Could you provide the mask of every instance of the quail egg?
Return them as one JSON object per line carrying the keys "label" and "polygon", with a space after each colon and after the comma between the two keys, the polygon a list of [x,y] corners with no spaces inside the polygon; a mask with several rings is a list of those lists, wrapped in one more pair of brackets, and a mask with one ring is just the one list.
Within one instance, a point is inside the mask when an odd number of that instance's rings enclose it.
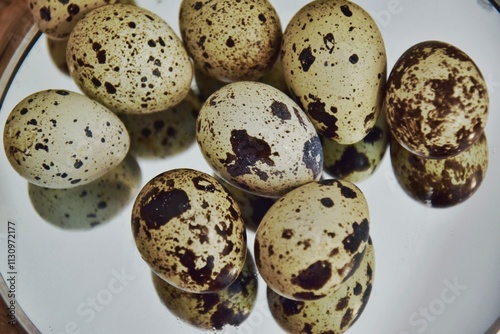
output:
{"label": "quail egg", "polygon": [[270,70],[279,54],[282,32],[278,14],[268,0],[252,0],[244,1],[220,0],[216,2],[205,0],[183,0],[180,9],[179,20],[181,35],[187,51],[198,68],[209,76],[222,81],[256,80]]}
{"label": "quail egg", "polygon": [[139,252],[154,272],[167,282],[183,290],[196,293],[215,292],[225,289],[236,280],[242,269],[246,255],[246,233],[244,224],[237,204],[217,180],[209,175],[192,169],[174,169],[162,173],[148,181],[139,193],[132,209],[132,225],[133,235]]}
{"label": "quail egg", "polygon": [[342,144],[351,144],[361,141],[373,127],[381,110],[385,90],[386,72],[386,53],[383,39],[375,21],[364,9],[355,3],[345,0],[319,0],[311,2],[300,9],[293,17],[286,28],[283,37],[281,58],[286,82],[292,94],[307,113],[319,132],[325,137]]}
{"label": "quail egg", "polygon": [[386,97],[387,115],[389,126],[395,139],[408,150],[420,156],[432,158],[443,158],[455,155],[472,145],[480,136],[486,124],[489,106],[489,99],[486,84],[478,67],[467,54],[451,44],[439,41],[425,41],[411,47],[398,59],[389,76]]}
{"label": "quail egg", "polygon": [[292,300],[313,300],[322,298],[332,293],[341,286],[344,281],[356,271],[362,259],[369,235],[369,219],[368,204],[361,190],[349,181],[330,179],[306,184],[291,191],[283,196],[268,210],[256,231],[254,248],[256,264],[260,274],[269,287],[278,294]]}
{"label": "quail egg", "polygon": [[264,197],[278,197],[298,186],[320,178],[323,166],[323,153],[320,139],[307,116],[291,98],[274,87],[258,82],[243,81],[226,85],[211,95],[201,108],[197,121],[197,140],[203,155],[212,168],[224,179],[235,186]]}
{"label": "quail egg", "polygon": [[69,37],[66,56],[70,74],[79,88],[87,95],[103,104],[114,112],[133,113],[141,114],[164,110],[181,102],[190,90],[192,77],[192,65],[181,41],[169,25],[159,16],[139,6],[116,4],[95,9],[78,22]]}
{"label": "quail egg", "polygon": [[4,148],[9,161],[13,168],[30,183],[47,188],[71,188],[91,182],[102,176],[119,164],[125,157],[129,148],[130,141],[128,133],[124,125],[116,115],[100,104],[81,94],[65,90],[45,90],[31,94],[18,103],[11,112],[6,121],[3,137]]}

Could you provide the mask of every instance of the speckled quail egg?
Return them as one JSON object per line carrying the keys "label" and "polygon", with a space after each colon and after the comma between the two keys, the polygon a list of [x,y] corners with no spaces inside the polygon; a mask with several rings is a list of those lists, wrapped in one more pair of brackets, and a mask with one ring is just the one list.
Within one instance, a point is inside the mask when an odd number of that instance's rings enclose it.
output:
{"label": "speckled quail egg", "polygon": [[264,197],[256,195],[236,187],[232,185],[216,175],[214,176],[232,196],[239,206],[247,230],[255,231],[257,228],[268,209],[276,202],[275,198]]}
{"label": "speckled quail egg", "polygon": [[349,181],[331,179],[309,183],[293,190],[283,196],[267,211],[256,232],[254,248],[257,267],[264,281],[278,294],[293,300],[313,300],[323,298],[338,289],[346,279],[356,271],[363,257],[363,253],[369,237],[369,213],[367,201],[359,188]]}
{"label": "speckled quail egg", "polygon": [[433,207],[448,207],[456,205],[468,199],[477,191],[485,177],[488,165],[488,146],[484,132],[475,143],[467,149],[456,155],[451,157],[439,159],[425,158],[412,153],[404,148],[395,140],[391,140],[391,157],[392,165],[397,181],[410,196],[420,202]]}
{"label": "speckled quail egg", "polygon": [[18,103],[11,112],[6,121],[3,137],[4,148],[9,161],[13,168],[28,181],[39,186],[50,188],[70,188],[91,182],[102,176],[119,164],[125,157],[129,148],[129,135],[124,125],[116,115],[100,104],[81,94],[65,90],[45,90],[31,94]]}
{"label": "speckled quail egg", "polygon": [[244,1],[220,0],[216,2],[205,0],[183,0],[180,9],[179,20],[181,35],[186,49],[196,65],[208,75],[219,80],[225,81],[255,80],[270,70],[279,55],[282,33],[279,16],[269,1],[265,0],[250,0]]}
{"label": "speckled quail egg", "polygon": [[273,66],[269,72],[268,72],[257,81],[259,81],[274,87],[278,89],[289,96],[291,96],[290,92],[286,83],[283,71],[283,66],[280,58],[278,58],[276,62]]}
{"label": "speckled quail egg", "polygon": [[180,39],[166,22],[157,15],[145,9],[130,5],[114,4],[95,9],[78,22],[69,37],[66,55],[70,73],[75,82],[84,93],[116,112],[133,113],[146,113],[164,110],[181,102],[189,92],[192,78],[192,65]]}
{"label": "speckled quail egg", "polygon": [[388,122],[395,139],[408,150],[423,157],[442,158],[457,154],[472,145],[480,136],[486,124],[489,106],[489,99],[486,84],[478,67],[468,55],[456,47],[447,43],[438,41],[425,41],[410,47],[398,60],[391,71],[387,85],[386,101]]}
{"label": "speckled quail egg", "polygon": [[117,0],[33,0],[27,0],[28,6],[39,29],[52,39],[67,39],[76,23],[89,12],[101,6],[117,3]]}
{"label": "speckled quail egg", "polygon": [[371,293],[374,279],[375,259],[373,246],[370,239],[365,248],[365,254],[358,270],[343,283],[341,287],[332,293],[321,299],[313,301],[296,301],[288,299],[277,294],[271,289],[267,289],[267,298],[269,307],[273,316],[281,327],[289,333],[304,333],[315,334],[334,333],[338,334],[345,333],[359,318],[363,312],[369,300]]}
{"label": "speckled quail egg", "polygon": [[100,178],[90,183],[69,189],[51,189],[37,186],[33,184],[28,184],[28,191],[31,203],[38,214],[48,222],[63,229],[74,230],[87,230],[108,222],[119,213],[132,201],[140,184],[141,176],[140,168],[136,160],[130,154],[120,164]]}
{"label": "speckled quail egg", "polygon": [[233,185],[262,196],[277,197],[300,185],[320,178],[323,166],[323,154],[320,139],[306,115],[294,101],[278,89],[259,82],[242,81],[226,85],[211,95],[201,108],[197,121],[197,141],[206,160],[219,175]]}
{"label": "speckled quail egg", "polygon": [[66,55],[67,39],[61,40],[56,40],[47,38],[47,44],[50,56],[54,64],[60,71],[69,76],[69,71],[66,59]]}
{"label": "speckled quail egg", "polygon": [[191,293],[176,288],[163,280],[153,273],[153,282],[156,290],[162,302],[175,316],[188,323],[201,329],[210,330],[221,330],[225,325],[237,326],[241,324],[250,314],[255,304],[257,293],[258,283],[255,265],[249,252],[241,273],[238,277],[228,288],[216,293]]}
{"label": "speckled quail egg", "polygon": [[167,282],[183,290],[196,293],[221,291],[235,281],[242,269],[246,254],[246,233],[244,224],[237,204],[217,180],[209,175],[192,169],[174,169],[162,173],[147,182],[137,196],[132,212],[132,230],[137,247],[143,258],[154,272]]}
{"label": "speckled quail egg", "polygon": [[292,94],[307,113],[319,132],[324,136],[342,144],[351,144],[361,141],[374,126],[382,106],[386,77],[386,53],[383,39],[376,23],[366,11],[355,3],[345,0],[319,0],[312,1],[300,9],[290,21],[283,35],[282,52],[281,56],[285,79]]}
{"label": "speckled quail egg", "polygon": [[326,173],[335,178],[341,178],[353,182],[360,182],[370,177],[381,163],[387,149],[390,135],[390,131],[388,127],[385,112],[382,111],[375,125],[365,138],[359,142],[348,145],[344,145],[323,137],[324,165],[324,169]]}
{"label": "speckled quail egg", "polygon": [[151,157],[161,158],[174,155],[190,147],[195,141],[195,132],[196,118],[201,107],[201,103],[192,90],[181,103],[164,111],[140,115],[134,114],[120,114],[118,115],[125,125],[129,133],[131,141],[130,153],[138,157],[153,158]]}

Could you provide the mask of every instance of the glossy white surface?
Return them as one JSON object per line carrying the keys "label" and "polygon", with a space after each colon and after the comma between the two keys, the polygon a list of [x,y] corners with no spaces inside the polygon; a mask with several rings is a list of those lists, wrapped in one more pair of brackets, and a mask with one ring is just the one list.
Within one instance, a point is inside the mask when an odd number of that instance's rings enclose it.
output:
{"label": "glossy white surface", "polygon": [[[453,44],[470,55],[481,70],[488,84],[490,96],[490,114],[486,130],[490,152],[489,169],[481,187],[473,197],[456,207],[445,209],[427,208],[406,195],[396,182],[387,153],[380,167],[371,178],[358,184],[368,200],[371,217],[371,235],[375,249],[375,281],[368,305],[359,320],[347,333],[353,334],[368,333],[406,334],[411,333],[483,333],[500,314],[500,214],[497,203],[500,192],[499,120],[500,102],[500,14],[484,0],[362,0],[357,2],[375,18],[382,32],[386,45],[389,70],[401,54],[413,44],[426,40],[441,40]],[[8,221],[16,223],[16,299],[42,333],[197,333],[201,331],[175,318],[161,303],[153,287],[150,271],[135,247],[130,226],[131,202],[112,221],[87,231],[73,231],[63,230],[42,220],[32,208],[27,190],[27,183],[15,173],[2,152],[0,159],[0,272],[8,279],[7,250]],[[33,48],[12,83],[0,112],[0,123],[2,132],[6,117],[15,104],[27,95],[43,89],[56,88],[77,89],[70,79],[59,72],[48,57],[45,40],[43,36]],[[139,160],[142,173],[141,185],[164,170],[179,167],[188,167],[211,173],[194,143],[187,151],[175,156],[159,160]],[[253,313],[239,328],[225,328],[222,333],[276,333],[280,332],[267,307],[264,282],[260,279],[259,294]],[[178,32],[177,16],[179,1],[144,0],[137,3],[159,14]],[[308,1],[274,0],[284,28],[291,16]],[[248,232],[249,247],[253,248],[254,234]]]}

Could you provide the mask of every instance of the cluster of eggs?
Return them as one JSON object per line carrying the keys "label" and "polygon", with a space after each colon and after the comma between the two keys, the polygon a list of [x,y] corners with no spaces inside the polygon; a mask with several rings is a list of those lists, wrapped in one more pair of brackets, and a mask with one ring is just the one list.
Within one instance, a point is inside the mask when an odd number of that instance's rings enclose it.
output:
{"label": "cluster of eggs", "polygon": [[[40,29],[48,35],[52,52],[61,47],[65,55],[54,60],[69,73],[83,94],[62,90],[48,90],[29,95],[16,106],[7,119],[3,136],[5,151],[13,168],[33,185],[32,193],[48,194],[52,208],[59,190],[75,189],[75,197],[83,193],[81,187],[101,180],[123,162],[129,151],[138,155],[165,155],[165,148],[150,141],[156,135],[166,146],[169,126],[180,119],[182,134],[193,133],[202,154],[216,175],[185,168],[168,170],[150,179],[136,195],[131,214],[133,236],[141,256],[154,272],[153,280],[160,297],[175,314],[200,327],[220,328],[226,324],[237,325],[247,317],[256,298],[257,274],[267,283],[269,308],[280,325],[289,332],[345,332],[361,314],[370,296],[374,270],[374,251],[370,236],[370,220],[367,200],[355,184],[375,172],[390,141],[391,159],[398,181],[412,197],[435,206],[450,206],[471,196],[483,179],[487,164],[487,151],[484,128],[488,111],[487,88],[477,66],[465,53],[448,44],[431,40],[411,47],[398,61],[388,77],[385,44],[375,22],[362,7],[347,0],[315,0],[298,10],[283,32],[278,15],[268,0],[229,1],[182,1],[179,14],[181,37],[157,14],[122,1],[98,1],[72,0],[56,2],[36,0],[28,2]],[[247,229],[255,230],[254,263],[247,245]],[[194,77],[199,95],[190,89]],[[173,151],[191,144],[187,140]]]}

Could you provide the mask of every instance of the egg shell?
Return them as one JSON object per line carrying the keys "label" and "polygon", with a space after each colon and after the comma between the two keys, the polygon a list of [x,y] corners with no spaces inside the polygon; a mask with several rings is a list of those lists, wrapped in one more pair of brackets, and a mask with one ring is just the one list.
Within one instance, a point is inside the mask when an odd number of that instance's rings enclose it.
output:
{"label": "egg shell", "polygon": [[389,141],[390,133],[387,123],[385,112],[382,111],[375,125],[363,140],[354,144],[344,145],[323,137],[324,165],[324,171],[332,177],[344,179],[353,182],[360,182],[365,180],[375,173],[383,158],[387,149]]}
{"label": "egg shell", "polygon": [[81,94],[65,90],[44,90],[29,95],[16,105],[7,118],[3,136],[4,148],[9,161],[14,169],[29,182],[47,188],[71,188],[94,181],[108,172],[120,163],[125,157],[129,148],[129,135],[124,125],[116,115],[98,103]]}
{"label": "egg shell", "polygon": [[125,125],[129,133],[131,141],[130,153],[137,157],[150,158],[161,158],[172,156],[185,150],[195,143],[195,133],[196,119],[202,104],[192,90],[182,102],[164,111],[145,114],[120,114],[118,115]]}
{"label": "egg shell", "polygon": [[40,30],[52,39],[67,39],[77,22],[89,12],[101,6],[117,3],[117,0],[67,0],[63,1],[49,0],[26,0],[35,22]]}
{"label": "egg shell", "polygon": [[197,141],[206,160],[221,177],[233,185],[261,196],[270,197],[278,197],[298,186],[321,178],[323,162],[323,154],[320,139],[306,115],[294,101],[276,88],[257,82],[243,81],[226,85],[211,95],[201,108],[197,121]]}
{"label": "egg shell", "polygon": [[437,159],[425,158],[410,152],[400,145],[396,140],[392,139],[390,152],[392,165],[397,180],[406,193],[419,202],[432,207],[442,208],[454,206],[468,200],[479,188],[486,175],[488,164],[488,148],[486,136],[483,132],[478,141],[466,150],[452,157]]}
{"label": "egg shell", "polygon": [[391,71],[388,81],[386,99],[388,123],[395,139],[408,150],[420,156],[434,158],[443,158],[455,155],[469,147],[479,138],[486,124],[489,106],[489,97],[485,81],[478,67],[467,54],[449,43],[438,41],[424,41],[409,48],[398,60]]}
{"label": "egg shell", "polygon": [[239,206],[247,230],[255,231],[269,208],[276,202],[276,198],[262,197],[236,187],[232,185],[216,175],[214,176],[232,196]]}
{"label": "egg shell", "polygon": [[374,249],[370,239],[370,241],[365,248],[365,254],[358,270],[342,284],[342,286],[334,292],[321,299],[313,301],[296,301],[288,299],[277,294],[271,289],[267,288],[267,298],[269,307],[273,316],[281,327],[288,333],[306,333],[313,334],[334,333],[338,334],[345,333],[359,318],[362,314],[369,300],[371,293],[374,280],[375,262]]}
{"label": "egg shell", "polygon": [[216,293],[191,293],[176,288],[169,284],[153,273],[153,280],[154,286],[162,303],[171,311],[173,315],[190,324],[200,329],[209,330],[221,330],[225,325],[236,326],[240,325],[250,314],[255,305],[257,294],[258,283],[255,265],[251,256],[247,253],[248,255],[241,273],[238,277],[228,288]]}
{"label": "egg shell", "polygon": [[368,205],[362,192],[353,183],[343,180],[330,179],[309,183],[291,191],[278,200],[267,212],[257,229],[254,246],[256,263],[259,272],[270,288],[286,298],[296,300],[313,300],[323,298],[338,289],[347,278],[355,272],[359,265],[369,236],[369,216]]}
{"label": "egg shell", "polygon": [[324,136],[342,144],[353,144],[363,139],[373,127],[381,110],[385,90],[386,72],[386,55],[384,41],[375,21],[361,6],[346,0],[320,0],[312,1],[300,9],[290,21],[283,35],[281,58],[286,82],[292,94],[307,113],[318,131]]}
{"label": "egg shell", "polygon": [[69,38],[66,56],[70,73],[75,82],[84,93],[116,112],[144,114],[150,112],[161,111],[180,103],[189,92],[193,73],[191,62],[180,40],[168,24],[157,15],[145,9],[131,5],[114,4],[95,9],[78,22]]}
{"label": "egg shell", "polygon": [[137,247],[143,258],[153,271],[170,284],[186,291],[199,293],[220,291],[228,287],[239,275],[244,264],[246,253],[246,232],[239,208],[236,203],[219,182],[209,175],[192,169],[174,169],[162,173],[150,180],[138,194],[132,210],[132,230]]}
{"label": "egg shell", "polygon": [[212,77],[202,71],[195,66],[194,69],[194,77],[196,84],[196,86],[200,99],[204,102],[215,92],[219,89],[228,84],[228,82],[223,82]]}
{"label": "egg shell", "polygon": [[129,155],[116,167],[98,179],[88,184],[68,189],[51,189],[37,186],[33,184],[28,184],[28,191],[31,203],[36,212],[46,221],[65,230],[88,230],[111,221],[117,215],[134,199],[140,184],[141,176],[140,168],[136,160]]}
{"label": "egg shell", "polygon": [[181,3],[179,18],[180,28],[182,39],[187,50],[197,67],[211,77],[224,81],[256,80],[270,70],[279,55],[282,33],[279,16],[269,1],[265,0],[250,0],[244,1],[220,0],[215,3],[211,1],[185,0]]}

